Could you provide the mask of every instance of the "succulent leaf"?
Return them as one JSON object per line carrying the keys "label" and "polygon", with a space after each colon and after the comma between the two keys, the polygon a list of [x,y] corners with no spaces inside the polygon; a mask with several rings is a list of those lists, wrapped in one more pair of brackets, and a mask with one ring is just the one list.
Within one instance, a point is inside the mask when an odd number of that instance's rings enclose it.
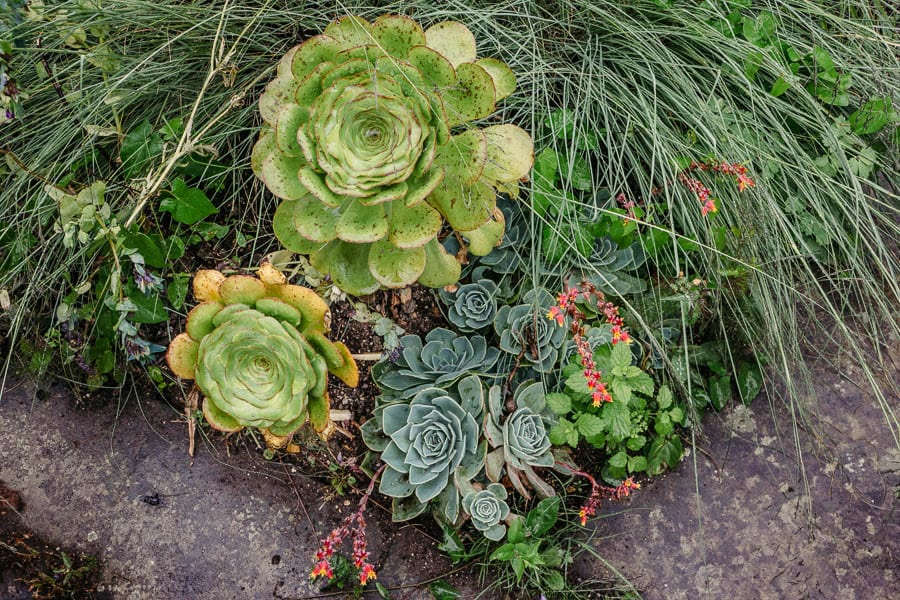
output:
{"label": "succulent leaf", "polygon": [[424,388],[406,402],[385,406],[381,411],[382,434],[390,439],[382,452],[381,457],[386,466],[379,488],[381,492],[396,499],[415,498],[415,501],[394,504],[394,520],[404,520],[420,514],[428,503],[436,499],[445,512],[452,514],[458,511],[459,497],[455,475],[459,466],[475,464],[479,470],[484,458],[484,445],[479,443],[482,411],[480,405],[475,412],[466,409],[476,406],[477,402],[462,402],[458,396],[440,388]]}
{"label": "succulent leaf", "polygon": [[446,21],[434,25],[426,30],[425,34],[427,42],[427,46],[444,57],[456,68],[462,64],[476,61],[476,40],[471,31],[463,24],[452,21]]}

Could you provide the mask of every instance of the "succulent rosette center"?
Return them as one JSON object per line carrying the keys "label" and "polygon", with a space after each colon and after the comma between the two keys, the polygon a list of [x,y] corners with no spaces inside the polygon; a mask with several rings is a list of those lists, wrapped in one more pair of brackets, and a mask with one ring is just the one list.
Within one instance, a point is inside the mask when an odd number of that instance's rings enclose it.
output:
{"label": "succulent rosette center", "polygon": [[305,417],[308,394],[316,382],[316,375],[304,349],[307,344],[296,330],[276,319],[246,307],[225,317],[216,329],[201,340],[198,352],[197,384],[204,390],[207,399],[219,410],[229,415],[244,426],[267,427],[286,424]]}
{"label": "succulent rosette center", "polygon": [[429,133],[428,120],[421,104],[399,93],[390,93],[397,87],[391,79],[375,75],[367,85],[352,85],[322,95],[314,104],[311,114],[311,132],[314,139],[315,157],[317,164],[326,174],[325,183],[334,194],[364,198],[371,196],[386,187],[406,181],[414,171],[421,156]]}

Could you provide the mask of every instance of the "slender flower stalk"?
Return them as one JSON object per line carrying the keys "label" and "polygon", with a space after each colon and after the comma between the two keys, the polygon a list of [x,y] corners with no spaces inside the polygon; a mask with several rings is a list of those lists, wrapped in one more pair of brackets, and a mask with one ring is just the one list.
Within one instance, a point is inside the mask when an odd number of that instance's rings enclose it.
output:
{"label": "slender flower stalk", "polygon": [[582,526],[586,525],[588,520],[595,515],[604,497],[613,500],[621,500],[622,498],[630,496],[632,490],[640,489],[641,485],[633,480],[633,477],[629,477],[621,482],[617,487],[609,487],[601,485],[593,476],[586,472],[580,471],[565,463],[557,461],[557,466],[560,466],[567,470],[573,475],[583,477],[588,480],[591,486],[591,492],[585,504],[580,508],[579,513],[580,522]]}
{"label": "slender flower stalk", "polygon": [[315,555],[316,564],[310,574],[310,579],[314,580],[319,577],[324,577],[331,581],[334,575],[331,558],[336,550],[342,545],[345,538],[352,537],[352,558],[354,566],[359,570],[359,585],[365,585],[369,580],[376,579],[377,575],[373,565],[368,562],[369,555],[365,530],[366,524],[364,513],[368,502],[374,490],[375,483],[384,469],[384,464],[372,478],[365,493],[360,500],[356,511],[346,517],[340,525],[329,533],[322,541],[322,545]]}
{"label": "slender flower stalk", "polygon": [[692,161],[688,167],[677,175],[678,181],[688,189],[696,194],[701,204],[701,212],[703,216],[717,212],[716,200],[712,195],[712,191],[699,180],[688,175],[690,173],[697,170],[714,172],[735,177],[738,189],[741,193],[747,188],[755,186],[755,182],[749,175],[746,167],[737,163],[725,163],[713,159],[705,162]]}
{"label": "slender flower stalk", "polygon": [[596,364],[593,358],[593,350],[586,338],[585,316],[577,307],[576,303],[580,295],[586,301],[596,298],[597,312],[603,314],[606,320],[612,327],[612,345],[622,342],[627,344],[632,341],[618,312],[618,307],[607,301],[604,294],[588,282],[581,282],[580,289],[573,287],[566,290],[558,296],[556,305],[550,308],[547,317],[563,327],[567,316],[571,319],[569,329],[580,357],[588,387],[591,391],[593,406],[598,407],[604,402],[612,402],[613,398],[602,381],[602,373],[596,369]]}

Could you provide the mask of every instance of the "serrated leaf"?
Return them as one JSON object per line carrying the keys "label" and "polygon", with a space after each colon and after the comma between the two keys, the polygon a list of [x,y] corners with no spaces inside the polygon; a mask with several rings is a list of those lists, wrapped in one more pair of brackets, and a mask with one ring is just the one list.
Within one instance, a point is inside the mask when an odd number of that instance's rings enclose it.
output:
{"label": "serrated leaf", "polygon": [[609,384],[609,390],[614,400],[621,403],[625,406],[627,406],[631,400],[632,388],[627,380],[616,378]]}
{"label": "serrated leaf", "polygon": [[681,408],[676,406],[668,413],[670,418],[672,422],[678,423],[682,423],[684,418],[684,414]]}
{"label": "serrated leaf", "polygon": [[651,376],[645,372],[640,371],[640,373],[633,377],[629,376],[627,380],[633,391],[643,394],[651,397],[655,389],[655,385]]}
{"label": "serrated leaf", "polygon": [[159,210],[170,213],[175,221],[188,225],[192,225],[219,211],[209,200],[202,190],[190,187],[180,178],[176,178],[172,183],[170,192],[171,196],[163,199],[160,203]]}
{"label": "serrated leaf", "polygon": [[630,436],[632,428],[630,417],[630,413],[626,404],[617,399],[611,403],[607,403],[603,408],[603,416],[608,424],[607,428],[611,437],[619,441],[623,440]]}
{"label": "serrated leaf", "polygon": [[628,461],[627,467],[629,473],[632,473],[645,471],[648,465],[647,459],[643,456],[629,456]]}
{"label": "serrated leaf", "polygon": [[591,391],[587,384],[587,380],[584,375],[582,370],[579,371],[572,374],[566,379],[565,385],[566,389],[576,394],[590,396]]}
{"label": "serrated leaf", "polygon": [[608,462],[609,466],[616,468],[626,468],[628,458],[626,452],[623,450],[618,452],[609,458]]}
{"label": "serrated leaf", "polygon": [[569,445],[573,447],[577,446],[579,434],[574,424],[566,419],[561,419],[558,423],[552,427],[548,434],[551,443],[555,445]]}
{"label": "serrated leaf", "polygon": [[561,393],[550,393],[545,396],[545,400],[548,408],[554,413],[558,415],[564,415],[570,412],[572,407],[571,399],[565,394]]}
{"label": "serrated leaf", "polygon": [[673,400],[673,395],[671,390],[668,386],[664,385],[659,388],[656,400],[658,408],[662,410],[668,408],[672,404]]}
{"label": "serrated leaf", "polygon": [[586,413],[580,415],[576,422],[577,428],[580,434],[585,437],[598,435],[605,430],[605,423],[602,419],[595,415]]}
{"label": "serrated leaf", "polygon": [[613,346],[610,357],[613,369],[621,369],[623,372],[632,362],[632,353],[628,344],[621,343]]}
{"label": "serrated leaf", "polygon": [[630,438],[627,440],[626,445],[627,448],[633,451],[637,451],[644,447],[646,443],[646,437],[642,435],[638,435]]}

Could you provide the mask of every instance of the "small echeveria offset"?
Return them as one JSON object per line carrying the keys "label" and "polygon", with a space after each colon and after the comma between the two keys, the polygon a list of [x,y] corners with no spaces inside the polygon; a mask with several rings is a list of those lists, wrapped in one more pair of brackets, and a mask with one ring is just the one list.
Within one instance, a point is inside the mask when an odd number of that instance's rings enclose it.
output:
{"label": "small echeveria offset", "polygon": [[513,93],[517,81],[508,66],[495,58],[477,58],[475,36],[459,22],[440,22],[426,30],[407,16],[385,15],[371,23],[357,16],[344,17],[287,53],[278,64],[277,75],[260,97],[259,106],[264,125],[251,157],[252,168],[273,194],[283,200],[273,219],[274,233],[287,249],[309,255],[313,266],[330,275],[339,288],[357,296],[385,287],[400,288],[415,282],[436,288],[457,282],[461,264],[436,239],[445,222],[468,241],[468,253],[485,256],[503,239],[504,214],[495,207],[497,191],[517,197],[519,180],[527,176],[533,164],[533,144],[528,132],[509,123],[478,128],[469,123],[493,114],[497,102]]}
{"label": "small echeveria offset", "polygon": [[510,510],[506,500],[508,496],[506,489],[501,483],[491,483],[486,488],[479,491],[471,491],[463,497],[462,504],[463,511],[470,516],[473,524],[477,530],[482,532],[484,536],[493,541],[500,541],[506,534],[506,525],[501,522],[509,516]]}
{"label": "small echeveria offset", "polygon": [[470,332],[481,330],[490,326],[496,317],[497,309],[497,303],[496,299],[499,293],[499,287],[493,280],[482,279],[477,281],[459,286],[455,291],[451,292],[444,289],[439,292],[440,299],[448,306],[448,319],[458,330]]}
{"label": "small echeveria offset", "polygon": [[446,389],[430,387],[421,390],[408,400],[377,406],[372,417],[362,427],[363,439],[369,448],[381,454],[381,459],[386,465],[379,486],[380,493],[393,498],[392,509],[393,521],[403,521],[422,514],[431,503],[444,522],[455,523],[460,515],[460,488],[469,489],[468,482],[483,471],[486,447],[482,434],[484,411],[484,391],[478,376],[471,375]]}
{"label": "small echeveria offset", "polygon": [[500,347],[503,351],[520,357],[536,371],[543,373],[551,372],[557,365],[561,348],[566,339],[567,331],[566,327],[560,327],[546,317],[548,311],[555,301],[552,295],[544,289],[536,288],[526,293],[521,304],[514,306],[505,305],[499,309],[493,328],[500,337]]}
{"label": "small echeveria offset", "polygon": [[326,339],[329,310],[324,301],[310,289],[286,283],[286,277],[269,264],[263,264],[257,277],[242,275],[226,276],[216,270],[200,270],[193,279],[194,296],[200,302],[188,315],[184,332],[172,339],[166,357],[170,368],[178,377],[194,380],[204,396],[202,411],[210,426],[220,431],[233,432],[248,427],[260,428],[270,448],[283,447],[298,428],[308,419],[319,434],[327,434],[332,427],[327,389],[327,373],[332,373],[353,388],[358,384],[358,368],[346,345]]}

